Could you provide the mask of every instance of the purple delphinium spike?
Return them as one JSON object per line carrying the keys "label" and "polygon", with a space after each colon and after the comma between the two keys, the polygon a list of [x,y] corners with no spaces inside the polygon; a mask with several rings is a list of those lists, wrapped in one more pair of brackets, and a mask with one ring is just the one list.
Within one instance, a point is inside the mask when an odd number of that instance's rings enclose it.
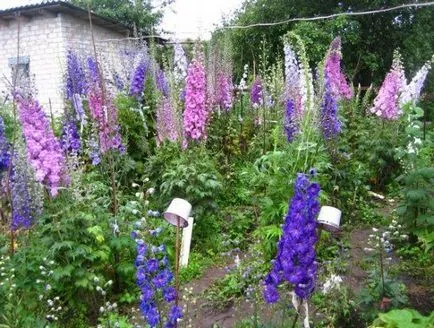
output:
{"label": "purple delphinium spike", "polygon": [[91,84],[98,84],[99,82],[99,70],[98,65],[97,63],[93,57],[89,57],[87,58],[88,74],[88,80],[89,80]]}
{"label": "purple delphinium spike", "polygon": [[[176,290],[171,284],[173,280],[173,276],[167,258],[166,248],[164,244],[158,247],[152,246],[148,247],[142,239],[136,238],[143,232],[135,230],[133,236],[135,236],[137,254],[135,262],[136,270],[136,280],[141,293],[140,300],[140,310],[148,325],[153,328],[166,321],[163,327],[174,327],[179,319],[183,318],[182,310],[175,303],[177,296]],[[158,310],[157,304],[164,301],[168,306],[169,309],[166,320]],[[158,234],[155,229],[149,233],[149,238],[156,237]]]}
{"label": "purple delphinium spike", "polygon": [[49,188],[52,197],[57,195],[59,187],[65,180],[65,159],[61,149],[60,143],[55,136],[48,120],[42,108],[37,101],[30,99],[17,98],[19,118],[22,126],[24,137],[26,142],[28,159],[35,171],[35,177],[37,181],[45,185]]}
{"label": "purple delphinium spike", "polygon": [[232,100],[233,90],[232,79],[230,75],[222,72],[220,72],[217,76],[217,102],[222,109],[226,111],[230,110],[232,106]]}
{"label": "purple delphinium spike", "polygon": [[145,87],[145,83],[147,74],[149,67],[149,61],[146,59],[142,59],[139,63],[131,77],[129,94],[138,98],[140,98],[142,95]]}
{"label": "purple delphinium spike", "polygon": [[164,71],[160,69],[157,69],[155,75],[155,80],[157,89],[162,93],[164,97],[168,97],[170,92],[170,89],[169,84],[166,78]]}
{"label": "purple delphinium spike", "polygon": [[87,87],[85,73],[79,58],[72,50],[68,50],[67,57],[67,68],[66,89],[66,93],[67,99],[72,100],[72,96],[75,94],[81,95],[85,95]]}
{"label": "purple delphinium spike", "polygon": [[276,258],[272,262],[272,268],[270,272],[266,277],[264,283],[264,298],[269,303],[274,303],[278,301],[279,297],[278,286],[285,281],[293,285],[296,295],[303,299],[307,299],[313,291],[316,279],[317,265],[315,251],[315,244],[317,240],[316,231],[316,219],[320,206],[318,199],[320,190],[320,186],[316,183],[312,183],[307,175],[303,174],[298,174],[294,186],[294,195],[290,203],[283,227],[281,239],[279,240]]}
{"label": "purple delphinium spike", "polygon": [[205,69],[202,60],[202,54],[198,53],[189,65],[186,83],[185,112],[184,110],[184,127],[185,135],[188,139],[196,141],[206,139],[207,136],[206,131],[206,126],[208,118],[208,112],[206,106],[206,84]]}
{"label": "purple delphinium spike", "polygon": [[0,115],[0,178],[1,176],[2,171],[3,171],[7,170],[9,166],[10,156],[10,145],[6,137],[5,130],[5,126],[3,120],[3,119]]}
{"label": "purple delphinium spike", "polygon": [[295,107],[294,101],[290,100],[286,100],[286,109],[284,115],[284,129],[288,142],[292,142],[298,130],[297,125]]}
{"label": "purple delphinium spike", "polygon": [[253,83],[251,89],[250,96],[250,100],[253,107],[257,107],[263,105],[264,100],[263,91],[263,87],[261,79],[258,76]]}
{"label": "purple delphinium spike", "polygon": [[341,131],[341,124],[338,117],[338,107],[336,99],[334,93],[332,92],[330,83],[326,74],[325,79],[325,87],[324,98],[321,107],[321,116],[320,120],[322,132],[325,139],[328,140],[334,139]]}
{"label": "purple delphinium spike", "polygon": [[15,231],[19,229],[29,229],[32,225],[34,221],[34,217],[32,209],[33,205],[29,186],[31,177],[30,177],[26,159],[24,159],[25,155],[21,153],[15,152],[11,159],[12,162],[11,173],[9,177],[10,190],[11,194],[11,205],[12,211],[11,230]]}
{"label": "purple delphinium spike", "polygon": [[74,120],[70,118],[65,118],[63,124],[62,128],[62,132],[61,145],[64,152],[69,154],[76,155],[80,152],[81,144],[77,126]]}

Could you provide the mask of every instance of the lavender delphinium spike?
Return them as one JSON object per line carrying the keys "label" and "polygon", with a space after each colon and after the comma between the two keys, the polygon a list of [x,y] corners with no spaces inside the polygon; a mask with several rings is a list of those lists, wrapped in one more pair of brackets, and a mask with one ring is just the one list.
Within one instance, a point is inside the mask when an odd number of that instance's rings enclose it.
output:
{"label": "lavender delphinium spike", "polygon": [[35,171],[35,177],[37,181],[47,186],[50,192],[53,197],[57,195],[59,187],[65,180],[65,160],[61,148],[60,143],[55,137],[50,124],[42,108],[37,101],[30,99],[17,98],[19,117],[22,127],[27,149],[28,158]]}
{"label": "lavender delphinium spike", "polygon": [[155,75],[156,86],[158,90],[162,93],[164,97],[168,97],[170,92],[170,89],[169,84],[166,78],[164,71],[160,69],[157,69]]}
{"label": "lavender delphinium spike", "polygon": [[251,88],[250,96],[250,100],[253,107],[258,107],[262,105],[263,105],[264,99],[263,91],[263,87],[261,79],[258,76],[254,81]]}
{"label": "lavender delphinium spike", "polygon": [[72,118],[65,118],[63,123],[62,130],[61,145],[64,152],[73,155],[77,155],[80,151],[81,143],[76,123]]}
{"label": "lavender delphinium spike", "polygon": [[157,107],[156,114],[157,143],[158,146],[166,140],[173,142],[179,140],[179,129],[177,124],[178,120],[174,109],[169,99],[163,98],[160,102],[159,106]]}
{"label": "lavender delphinium spike", "polygon": [[303,174],[298,174],[294,186],[294,195],[290,203],[288,212],[283,226],[281,239],[279,240],[276,258],[272,261],[272,268],[270,272],[266,277],[264,283],[264,298],[269,303],[274,303],[278,301],[279,297],[278,286],[285,281],[293,285],[296,295],[302,299],[306,299],[310,296],[314,289],[316,278],[317,266],[315,250],[315,244],[317,240],[316,231],[316,219],[320,206],[318,199],[320,190],[320,186],[316,183],[312,183],[307,175]]}
{"label": "lavender delphinium spike", "polygon": [[330,140],[336,137],[341,131],[341,123],[338,117],[338,105],[335,96],[334,92],[332,91],[330,82],[327,75],[325,77],[325,88],[324,97],[323,101],[321,105],[321,120],[320,122],[323,135],[326,140]]}
{"label": "lavender delphinium spike", "polygon": [[66,93],[67,99],[72,100],[73,95],[77,94],[80,95],[85,95],[86,93],[87,87],[85,73],[79,58],[72,50],[68,50],[67,57],[67,68],[66,89]]}
{"label": "lavender delphinium spike", "polygon": [[217,76],[217,88],[218,86],[217,95],[217,101],[219,105],[223,110],[228,111],[230,110],[232,106],[233,90],[232,79],[230,75],[222,72],[220,72]]}

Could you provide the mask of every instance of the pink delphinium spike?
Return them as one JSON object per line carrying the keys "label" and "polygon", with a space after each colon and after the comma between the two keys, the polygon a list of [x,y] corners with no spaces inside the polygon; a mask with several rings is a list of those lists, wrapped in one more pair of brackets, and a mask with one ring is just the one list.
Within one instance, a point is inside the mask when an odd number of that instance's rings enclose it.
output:
{"label": "pink delphinium spike", "polygon": [[203,63],[201,54],[196,54],[195,58],[191,62],[188,69],[188,73],[186,81],[186,95],[184,117],[184,128],[186,139],[198,141],[206,138],[206,125],[208,118],[208,112],[206,108],[206,84],[205,69]]}

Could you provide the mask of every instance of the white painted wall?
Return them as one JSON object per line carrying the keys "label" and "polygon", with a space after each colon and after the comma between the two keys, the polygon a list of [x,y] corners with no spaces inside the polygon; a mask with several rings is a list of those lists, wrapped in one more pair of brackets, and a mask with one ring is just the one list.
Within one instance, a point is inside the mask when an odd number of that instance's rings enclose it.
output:
{"label": "white painted wall", "polygon": [[[64,105],[64,74],[66,67],[66,51],[71,48],[83,54],[93,54],[90,29],[88,21],[80,19],[61,13],[56,14],[42,13],[40,15],[29,18],[22,17],[20,25],[20,57],[30,57],[30,75],[33,80],[37,93],[37,98],[49,114],[49,101],[51,100],[53,114],[62,114]],[[18,19],[7,21],[0,19],[0,91],[7,91],[10,87],[7,80],[11,81],[12,75],[9,59],[17,57],[17,43]],[[110,47],[100,40],[125,38],[126,35],[94,25],[94,36],[97,43],[105,46],[98,46],[101,58],[111,58],[116,50],[117,44],[110,41]],[[118,42],[120,46],[124,42]]]}

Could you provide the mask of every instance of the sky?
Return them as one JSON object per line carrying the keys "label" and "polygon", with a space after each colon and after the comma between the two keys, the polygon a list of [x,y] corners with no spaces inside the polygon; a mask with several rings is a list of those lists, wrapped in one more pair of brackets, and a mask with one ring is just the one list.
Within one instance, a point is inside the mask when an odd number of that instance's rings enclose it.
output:
{"label": "sky", "polygon": [[[226,17],[241,6],[243,0],[175,0],[173,4],[166,8],[162,24],[162,28],[167,31],[175,33],[174,38],[182,40],[188,38],[197,39],[195,38],[210,39],[210,31],[212,31],[215,25],[222,21],[222,17]],[[41,0],[0,0],[0,10],[6,8],[41,2]],[[160,0],[151,0],[157,5],[163,1]]]}

